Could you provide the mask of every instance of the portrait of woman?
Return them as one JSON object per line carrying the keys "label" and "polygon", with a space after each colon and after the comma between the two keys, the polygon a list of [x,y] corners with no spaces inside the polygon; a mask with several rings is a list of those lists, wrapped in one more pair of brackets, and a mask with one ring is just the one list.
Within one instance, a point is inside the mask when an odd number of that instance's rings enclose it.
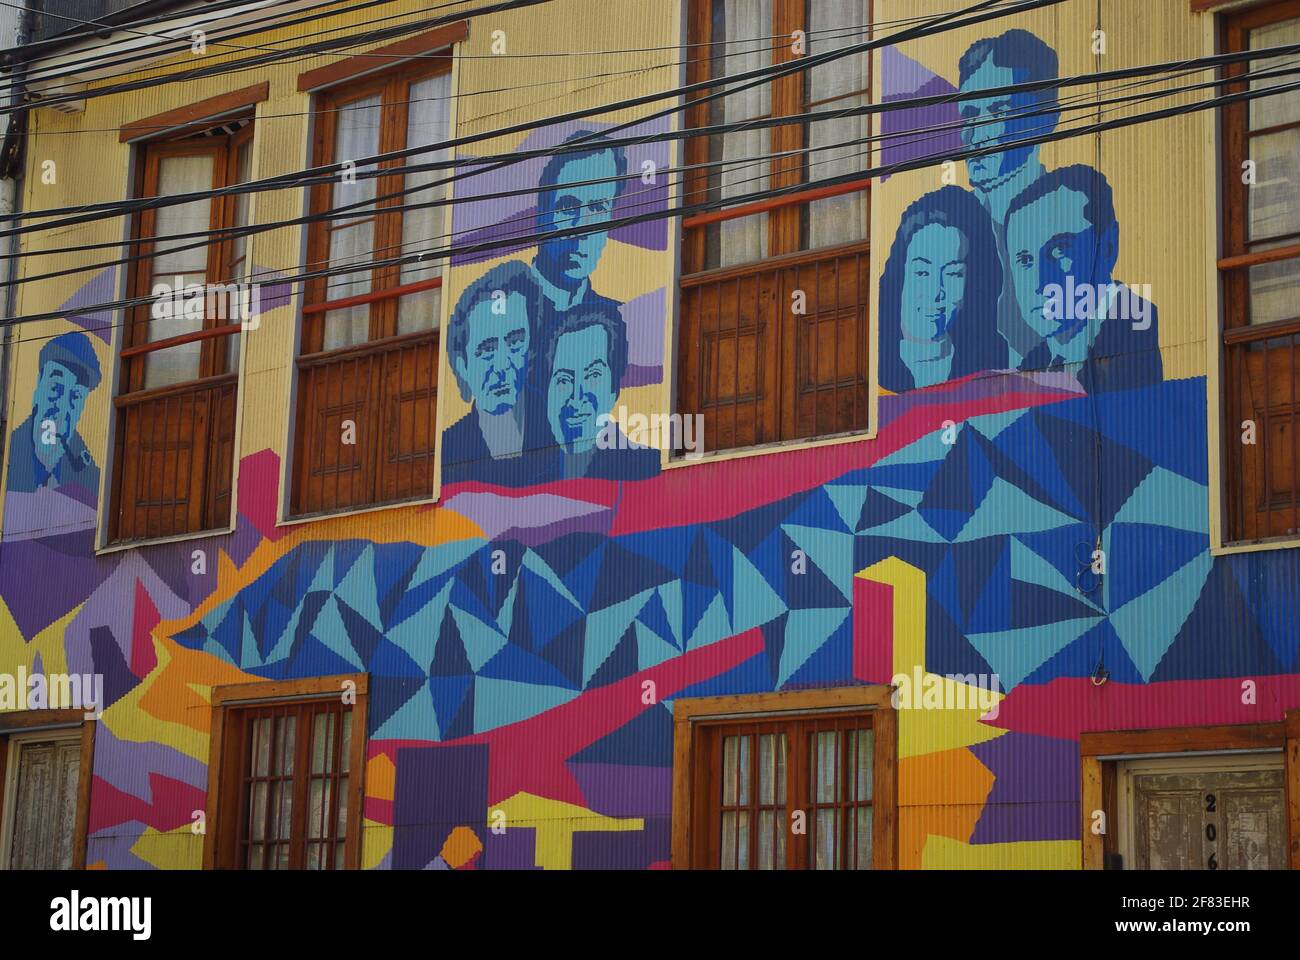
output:
{"label": "portrait of woman", "polygon": [[904,212],[882,276],[880,299],[880,349],[879,374],[881,386],[895,393],[928,386],[984,370],[1005,369],[1008,365],[1007,344],[997,329],[997,304],[1003,281],[991,219],[973,194],[956,186],[946,186],[914,201]]}

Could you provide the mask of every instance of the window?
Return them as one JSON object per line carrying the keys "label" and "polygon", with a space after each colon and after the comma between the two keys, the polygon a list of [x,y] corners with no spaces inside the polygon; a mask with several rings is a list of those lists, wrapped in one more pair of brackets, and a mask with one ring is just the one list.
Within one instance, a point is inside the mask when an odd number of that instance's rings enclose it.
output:
{"label": "window", "polygon": [[84,868],[85,860],[95,721],[85,719],[85,710],[41,709],[0,714],[0,869],[60,870]]}
{"label": "window", "polygon": [[[365,676],[219,687],[214,692],[213,742],[210,767],[209,808],[217,811],[212,840],[205,851],[206,866],[241,869],[341,869],[358,865],[366,690]],[[344,681],[352,681],[355,703],[347,701]]]}
{"label": "window", "polygon": [[[446,186],[417,189],[446,176],[447,171],[402,172],[403,165],[433,162],[448,155],[443,149],[356,167],[331,183],[314,188],[311,205],[313,215],[345,207],[343,212],[312,224],[309,233],[309,270],[356,268],[308,282],[298,369],[297,435],[292,507],[297,516],[423,498],[432,494],[440,311],[441,266],[434,262],[382,266],[382,261],[444,246],[442,207],[422,206],[445,198]],[[326,165],[439,142],[449,137],[450,55],[423,58],[418,65],[355,80],[317,96],[315,164]]]}
{"label": "window", "polygon": [[[244,237],[224,238],[203,246],[192,234],[247,226],[249,194],[234,196],[204,198],[143,211],[137,219],[132,253],[137,258],[131,282],[132,298],[153,298],[129,311],[122,343],[119,393],[115,398],[116,430],[109,540],[119,542],[222,529],[230,520],[241,321],[253,302],[240,285],[248,275]],[[212,190],[250,180],[254,124],[247,114],[166,140],[147,143],[139,149],[137,197],[157,197]]]}
{"label": "window", "polygon": [[[1224,389],[1226,474],[1225,521],[1228,541],[1245,542],[1300,535],[1300,358],[1300,313],[1294,292],[1300,283],[1300,94],[1294,91],[1227,106],[1223,111],[1224,258],[1219,261],[1224,306],[1222,366]],[[1300,41],[1300,0],[1286,0],[1223,18],[1223,45],[1226,52],[1258,49]],[[1226,80],[1252,70],[1271,70],[1285,65],[1280,57],[1232,65],[1226,69]],[[1284,84],[1288,78],[1263,78],[1230,83],[1229,93]],[[1245,175],[1253,163],[1253,178]]]}
{"label": "window", "polygon": [[[868,266],[869,180],[812,189],[687,217],[683,223],[681,318],[678,330],[677,407],[682,414],[703,414],[710,449],[729,449],[862,431],[868,422]],[[853,142],[869,135],[869,117],[852,116],[711,134],[687,141],[686,202],[714,201],[850,174],[871,165],[867,145]],[[807,35],[806,57],[864,41],[869,35],[869,0],[691,0],[692,83],[799,59],[790,38],[799,29]],[[694,128],[811,113],[833,113],[870,103],[870,56],[862,52],[688,108],[687,123]],[[722,88],[712,88],[694,96],[695,101]]]}
{"label": "window", "polygon": [[675,771],[674,863],[699,869],[746,870],[800,869],[847,870],[892,866],[895,862],[894,718],[886,687],[862,687],[837,690],[679,700],[675,705],[679,769]]}

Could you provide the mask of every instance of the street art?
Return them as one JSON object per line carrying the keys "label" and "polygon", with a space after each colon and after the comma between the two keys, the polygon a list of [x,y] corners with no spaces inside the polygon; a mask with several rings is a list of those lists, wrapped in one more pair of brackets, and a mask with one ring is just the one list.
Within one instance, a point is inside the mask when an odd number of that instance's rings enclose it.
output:
{"label": "street art", "polygon": [[13,438],[17,446],[9,460],[7,490],[12,493],[32,493],[44,489],[55,489],[85,504],[93,504],[98,497],[99,467],[76,429],[90,395],[100,383],[101,375],[98,360],[86,335],[78,333],[68,333],[51,339],[42,347],[38,356],[38,378],[32,397],[30,414],[14,429]]}
{"label": "street art", "polygon": [[[209,734],[206,689],[216,684],[366,671],[371,675],[363,864],[371,869],[664,868],[669,861],[674,699],[890,681],[893,676],[998,676],[997,712],[981,709],[899,712],[900,862],[905,867],[1079,866],[1079,733],[1086,729],[1275,721],[1300,695],[1300,559],[1293,553],[1210,556],[1205,379],[1164,380],[1154,306],[1141,330],[1094,302],[1083,324],[1047,309],[1048,285],[1111,284],[1122,222],[1102,172],[1081,166],[1045,171],[1034,150],[970,161],[971,186],[919,191],[882,249],[879,423],[873,439],[659,472],[657,451],[596,446],[598,420],[644,387],[662,395],[666,293],[642,266],[667,254],[666,228],[652,223],[529,248],[510,240],[508,222],[593,223],[632,203],[666,203],[662,185],[574,186],[667,158],[654,143],[624,155],[612,147],[522,165],[537,199],[458,207],[460,239],[502,238],[505,249],[458,262],[472,277],[454,296],[445,341],[443,484],[439,504],[403,508],[382,528],[359,515],[277,527],[280,464],[273,450],[247,451],[240,464],[233,534],[95,556],[91,530],[15,540],[8,508],[0,554],[0,662],[105,676],[104,715],[97,737],[87,864],[108,867],[198,867],[202,850],[190,814],[204,805]],[[1038,37],[1016,30],[971,46],[957,69],[963,91],[1056,74],[1056,55]],[[39,462],[21,423],[11,435],[10,500]],[[896,59],[884,89],[944,89],[942,77]],[[65,441],[77,420],[50,384],[38,388],[33,417],[61,411]],[[99,379],[66,343],[54,359],[87,394]],[[962,132],[963,139],[1010,137],[1021,127],[1002,121]],[[959,108],[972,124],[1003,109],[970,97]],[[520,149],[564,143],[577,129],[538,133]],[[502,189],[501,176],[490,171],[464,181],[479,192]],[[1269,691],[1256,706],[1236,695],[1245,677]],[[211,558],[201,574],[190,561],[197,547]]]}
{"label": "street art", "polygon": [[[662,209],[666,195],[652,177],[627,179],[629,160],[624,147],[610,144],[591,129],[581,127],[563,136],[554,147],[567,150],[546,157],[538,178],[533,210],[517,213],[493,200],[484,202],[491,228],[513,231],[505,236],[543,236],[529,262],[513,260],[495,265],[466,286],[452,310],[448,355],[463,399],[475,406],[443,434],[443,483],[469,480],[524,487],[565,478],[642,479],[659,472],[659,452],[629,441],[613,418],[622,387],[629,386],[629,324],[635,324],[641,341],[655,318],[598,291],[593,284],[611,234],[605,231],[556,236],[546,235],[608,223],[616,217]],[[494,179],[471,177],[465,196],[491,191]],[[624,232],[625,242],[659,245],[659,238]],[[653,302],[663,304],[662,289]],[[475,369],[480,382],[469,381]]]}

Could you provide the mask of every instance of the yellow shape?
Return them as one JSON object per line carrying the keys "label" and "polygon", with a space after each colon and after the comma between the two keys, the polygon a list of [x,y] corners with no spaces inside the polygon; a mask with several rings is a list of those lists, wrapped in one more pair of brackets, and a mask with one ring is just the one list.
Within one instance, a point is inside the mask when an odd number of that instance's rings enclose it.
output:
{"label": "yellow shape", "polygon": [[384,858],[391,850],[393,842],[394,827],[367,819],[363,821],[361,868],[368,870],[377,868]]}
{"label": "yellow shape", "polygon": [[[1002,736],[1007,731],[979,722],[984,712],[978,706],[977,693],[999,702],[1005,694],[987,692],[925,671],[926,601],[926,578],[924,572],[895,557],[889,557],[861,571],[856,576],[892,587],[893,661],[894,676],[906,676],[915,701],[920,701],[919,708],[910,708],[905,700],[898,711],[898,754],[900,759],[984,742]],[[942,709],[926,709],[920,694],[935,682],[940,683]]]}
{"label": "yellow shape", "polygon": [[925,846],[921,865],[923,869],[978,869],[982,870],[1003,869],[1079,869],[1081,864],[1081,844],[1075,840],[1031,841],[972,845],[945,837],[931,835]]}
{"label": "yellow shape", "polygon": [[487,822],[490,829],[500,821],[498,811],[505,814],[505,829],[532,827],[535,831],[535,863],[545,869],[571,870],[572,854],[572,835],[576,832],[608,832],[639,831],[644,829],[644,821],[640,818],[614,818],[605,816],[580,806],[521,792],[489,808]]}
{"label": "yellow shape", "polygon": [[44,674],[67,674],[67,660],[64,640],[67,627],[80,612],[83,605],[78,605],[58,620],[50,624],[34,636],[30,642],[25,640],[6,606],[0,602],[0,671],[13,674],[20,665],[30,674],[39,653]]}
{"label": "yellow shape", "polygon": [[158,869],[202,869],[203,836],[194,834],[190,825],[186,824],[165,832],[161,832],[148,826],[131,848],[131,853]]}

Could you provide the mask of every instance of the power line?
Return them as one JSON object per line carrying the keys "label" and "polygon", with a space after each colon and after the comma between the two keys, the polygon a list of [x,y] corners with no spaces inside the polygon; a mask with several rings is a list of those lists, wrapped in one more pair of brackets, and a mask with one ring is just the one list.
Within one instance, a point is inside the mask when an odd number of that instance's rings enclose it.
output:
{"label": "power line", "polygon": [[[1052,116],[1068,111],[1096,109],[1100,118],[1103,106],[1155,100],[1221,85],[1222,81],[1210,80],[1151,92],[1100,99],[1084,93],[1044,108],[1016,110],[998,117],[970,122],[958,120],[917,129],[848,140],[728,161],[715,161],[664,168],[656,172],[665,175],[726,167],[732,170],[750,168],[781,159],[885,141],[892,149],[934,139],[938,135],[956,130],[1003,122],[1007,119]],[[24,277],[11,283],[15,285],[87,272],[205,247],[212,243],[242,238],[263,232],[338,218],[336,209],[286,220],[155,237],[143,237],[134,242],[167,242],[167,249],[151,254],[130,256]],[[480,203],[539,192],[536,187],[527,187],[381,208],[384,215],[468,203]],[[14,254],[0,254],[0,259],[51,256],[124,246],[121,241],[105,241],[97,243],[35,250]],[[1298,69],[1281,66],[1273,69],[1250,71],[1237,79],[1255,80],[1296,75]],[[578,181],[569,186],[584,186],[628,182],[641,178],[637,173]],[[454,231],[374,249],[371,253],[457,236]],[[860,156],[868,150],[848,155],[840,154],[828,160],[806,162],[808,167]],[[819,111],[816,120],[844,119],[847,111]],[[1118,90],[1164,82],[1164,78],[1142,80],[1114,88]],[[707,133],[709,128],[696,128],[676,134],[682,138]],[[531,215],[499,222],[496,226],[535,219]],[[354,260],[349,264],[364,269],[372,260]],[[192,244],[173,245],[174,241],[203,238]],[[796,115],[791,122],[805,122],[809,115]],[[659,193],[659,186],[637,193]],[[367,211],[373,211],[373,201],[367,201]],[[752,182],[759,177],[729,183]],[[344,265],[338,261],[329,261],[336,266]],[[623,208],[628,208],[624,194]]]}
{"label": "power line", "polygon": [[[194,80],[262,66],[293,57],[327,53],[338,47],[388,39],[418,30],[426,30],[463,20],[470,16],[478,16],[524,8],[551,2],[551,0],[499,0],[499,2],[471,11],[438,17],[424,22],[400,24],[366,32],[317,42],[297,49],[276,51],[240,59],[231,63],[200,67],[162,76],[115,84],[39,100],[38,106],[51,106],[66,102],[79,101],[149,88],[175,82]],[[26,105],[19,107],[0,107],[0,115],[30,108]],[[378,3],[386,0],[367,0],[368,3]],[[278,24],[282,29],[286,24]]]}
{"label": "power line", "polygon": [[[553,86],[661,70],[705,62],[729,59],[760,51],[769,52],[780,47],[772,46],[704,58],[691,58],[626,69],[541,81],[532,83],[454,93],[444,97],[426,97],[389,101],[393,104],[404,104],[451,101],[516,91],[541,86]],[[382,109],[384,105],[347,105],[339,107],[275,114],[262,114],[255,119],[259,123],[274,119],[307,117],[328,114]],[[119,132],[120,127],[82,128],[66,130],[42,130],[20,134],[33,137],[79,135],[94,133]],[[850,29],[838,28],[828,29],[823,39],[832,40],[869,33],[875,25],[868,24]],[[180,130],[187,126],[200,126],[202,120],[184,124],[173,124],[139,127],[135,129]],[[394,57],[403,61],[421,57]],[[750,41],[725,41],[729,44],[746,43]],[[537,105],[536,100],[520,106]],[[444,54],[435,54],[428,57],[441,58]],[[464,59],[464,55],[457,55],[457,59]],[[676,46],[661,49],[678,49]],[[603,51],[588,51],[595,54]]]}
{"label": "power line", "polygon": [[[822,111],[748,122],[750,128],[832,119],[842,115],[864,115],[943,104],[977,92],[985,96],[1054,90],[1102,81],[1129,79],[1176,71],[1195,72],[1237,62],[1300,54],[1300,43],[1283,46],[1119,69],[1102,73],[1013,84],[976,91],[939,94],[860,106],[846,112]],[[25,220],[71,213],[75,215],[62,220],[0,230],[0,236],[63,228],[108,217],[203,199],[270,190],[303,188],[332,182],[344,163],[336,163],[227,187],[168,196],[109,201],[72,208],[52,208],[28,211],[4,219]],[[590,151],[590,144],[582,140],[560,146],[479,157],[456,158],[394,168],[354,171],[358,180],[405,174],[460,167],[476,168],[492,162],[517,162],[538,157]],[[624,108],[623,102],[572,114],[427,145],[392,151],[353,161],[358,169],[422,152],[439,151],[509,134]],[[607,129],[598,135],[602,144],[621,147],[730,131],[731,126],[726,124],[620,139],[609,138]],[[429,190],[485,171],[474,168],[465,173],[331,209],[333,215],[424,190]],[[751,72],[693,84],[691,90],[727,84],[752,76]],[[623,124],[623,128],[643,124],[657,117],[653,115]],[[740,90],[723,90],[721,97]],[[314,178],[310,175],[323,173],[328,176]],[[91,210],[104,216],[90,215]]]}
{"label": "power line", "polygon": [[[717,200],[685,205],[596,224],[534,234],[524,239],[529,246],[556,239],[609,231],[636,224],[692,215],[726,207],[744,205],[804,191],[935,166],[948,161],[954,162],[1093,134],[1300,90],[1300,80],[1292,83],[1222,95],[1204,100],[1078,127],[945,154],[933,154],[807,183],[795,184]],[[501,242],[495,240],[373,261],[371,267],[397,266],[490,251],[499,247]],[[153,302],[154,297],[142,297],[78,307],[74,313],[81,315],[146,305]],[[342,268],[310,271],[276,279],[278,283],[293,283],[356,271],[355,265]],[[59,310],[17,317],[6,321],[5,325],[64,318],[72,311]]]}
{"label": "power line", "polygon": [[[337,173],[348,167],[362,168],[423,153],[439,151],[629,108],[752,79],[768,80],[893,42],[955,29],[990,19],[1058,3],[1063,0],[1021,0],[1013,10],[995,14],[984,13],[944,26],[941,22],[992,5],[994,0],[988,0],[928,22],[926,29],[916,28],[810,57],[707,80],[646,95],[426,145],[385,152],[368,157],[322,165],[233,186],[156,198],[104,201],[72,207],[48,208],[2,218],[11,221],[106,210],[112,216],[199,199],[311,185],[306,178]],[[1206,66],[1237,60],[1300,51],[1300,44],[1263,50],[1119,70],[1102,75],[1104,79],[1121,79],[1180,68],[1199,62]],[[1093,75],[1058,80],[1034,81],[988,89],[985,94],[1028,92],[1092,82]],[[957,97],[954,93],[859,107],[862,113],[886,112],[894,109],[942,103]],[[40,229],[62,228],[97,218],[75,218],[28,227],[0,230],[0,237]],[[480,164],[497,157],[445,161],[407,167],[411,171]],[[683,108],[675,107],[619,125],[623,129],[678,112]],[[739,87],[693,101],[690,106],[743,91],[746,87]],[[554,152],[579,152],[585,149],[581,140]],[[528,158],[517,151],[499,157],[504,161]],[[383,176],[358,171],[358,176]]]}

